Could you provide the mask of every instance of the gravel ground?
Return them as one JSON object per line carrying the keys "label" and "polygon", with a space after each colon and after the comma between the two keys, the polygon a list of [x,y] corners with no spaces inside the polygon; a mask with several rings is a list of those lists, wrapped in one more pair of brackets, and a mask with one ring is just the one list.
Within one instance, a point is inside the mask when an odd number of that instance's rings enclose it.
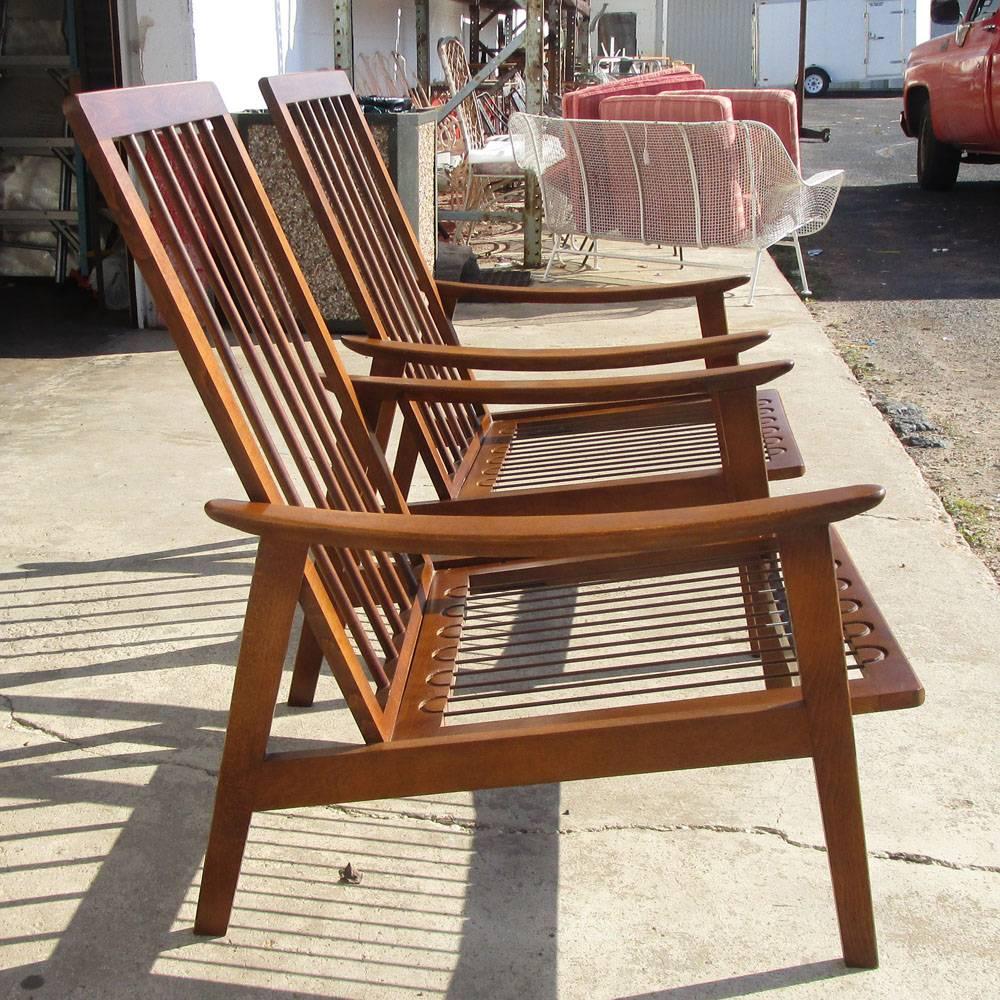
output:
{"label": "gravel ground", "polygon": [[[1000,166],[962,166],[955,190],[943,194],[920,191],[915,176],[916,143],[898,130],[899,97],[837,97],[806,102],[806,124],[832,127],[832,142],[803,144],[804,174],[840,165],[846,169],[845,187],[830,226],[807,242],[807,249],[823,251],[806,262],[814,295],[809,305],[876,404],[895,415],[895,425],[911,456],[941,498],[959,530],[1000,580],[1000,411],[997,379],[1000,369]],[[783,267],[794,267],[791,253],[780,255]]]}

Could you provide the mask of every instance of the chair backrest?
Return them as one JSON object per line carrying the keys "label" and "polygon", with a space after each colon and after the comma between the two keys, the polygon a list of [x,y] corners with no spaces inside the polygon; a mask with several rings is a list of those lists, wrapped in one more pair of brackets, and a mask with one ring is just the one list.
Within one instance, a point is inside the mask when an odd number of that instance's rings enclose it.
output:
{"label": "chair backrest", "polygon": [[[450,94],[453,98],[471,80],[471,72],[463,43],[458,37],[445,37],[438,41],[438,53]],[[479,110],[474,93],[470,93],[457,107],[456,111],[467,150],[482,148],[487,141],[479,116]]]}
{"label": "chair backrest", "polygon": [[613,96],[603,99],[600,105],[598,117],[602,120],[633,120],[674,122],[713,121],[730,121],[735,117],[732,102],[727,98],[696,91],[688,92],[668,91],[660,95],[641,94],[637,95]]}
{"label": "chair backrest", "polygon": [[[261,90],[324,236],[370,335],[386,340],[457,345],[455,331],[443,308],[435,282],[345,73],[337,70],[278,75],[261,81]],[[469,447],[489,422],[489,412],[478,406],[407,403],[404,411],[415,427],[427,469],[438,488],[451,492]],[[422,376],[472,378],[467,370],[413,366],[407,371]]]}
{"label": "chair backrest", "polygon": [[[66,101],[67,116],[251,500],[349,510],[406,512],[406,505],[363,423],[358,402],[325,325],[217,89],[211,83],[186,83],[75,95]],[[389,553],[315,549],[306,570],[302,599],[309,625],[330,663],[366,740],[380,740],[391,730],[377,693],[389,685],[419,585],[408,557]],[[320,380],[328,375],[338,406]]]}
{"label": "chair backrest", "polygon": [[518,114],[512,116],[510,128],[519,165],[539,177],[546,228],[552,232],[695,247],[767,247],[802,225],[802,180],[779,137],[767,126],[752,120],[684,123],[656,121],[582,121]]}
{"label": "chair backrest", "polygon": [[522,165],[539,176],[546,228],[558,233],[584,233],[596,237],[683,246],[731,246],[741,244],[743,232],[740,191],[735,182],[734,166],[736,131],[732,123],[718,123],[710,128],[665,122],[563,120],[516,114],[510,123],[516,151],[526,157]]}
{"label": "chair backrest", "polygon": [[635,77],[627,77],[580,89],[563,96],[563,117],[578,119],[596,119],[601,102],[608,97],[660,93],[666,90],[702,90],[705,86],[704,78],[684,67],[674,67]]}
{"label": "chair backrest", "polygon": [[779,136],[795,166],[801,170],[801,159],[796,95],[792,90],[776,88],[755,88],[751,89],[713,89],[705,92],[724,97],[731,101],[734,119],[758,121],[770,126]]}

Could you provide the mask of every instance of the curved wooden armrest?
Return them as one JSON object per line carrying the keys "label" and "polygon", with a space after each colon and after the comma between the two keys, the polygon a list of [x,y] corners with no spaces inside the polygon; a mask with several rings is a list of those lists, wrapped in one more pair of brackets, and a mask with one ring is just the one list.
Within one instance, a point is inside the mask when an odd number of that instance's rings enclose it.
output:
{"label": "curved wooden armrest", "polygon": [[674,283],[595,287],[547,286],[500,286],[438,280],[436,284],[441,297],[450,302],[511,302],[579,305],[597,303],[619,303],[666,300],[682,298],[698,298],[708,295],[720,295],[749,282],[749,275],[737,274]]}
{"label": "curved wooden armrest", "polygon": [[511,517],[455,516],[347,512],[228,500],[209,501],[205,510],[213,520],[244,532],[300,544],[381,551],[472,557],[534,558],[541,552],[550,558],[653,552],[679,546],[711,546],[792,533],[799,529],[825,525],[862,513],[878,505],[884,497],[884,488],[872,485],[861,485],[784,497],[774,497],[675,510],[563,516],[524,515]]}
{"label": "curved wooden armrest", "polygon": [[636,401],[642,399],[659,399],[677,396],[700,395],[762,385],[792,370],[793,361],[779,361],[677,373],[585,379],[495,381],[491,380],[421,379],[362,376],[351,380],[363,403],[403,399],[460,403],[544,404]]}
{"label": "curved wooden armrest", "polygon": [[341,342],[345,347],[362,355],[384,360],[449,366],[466,369],[517,371],[572,371],[632,367],[702,359],[709,360],[730,357],[764,343],[770,336],[769,331],[754,331],[746,333],[701,338],[670,343],[636,345],[623,347],[537,349],[512,349],[468,347],[456,345],[416,344],[359,337],[344,337]]}

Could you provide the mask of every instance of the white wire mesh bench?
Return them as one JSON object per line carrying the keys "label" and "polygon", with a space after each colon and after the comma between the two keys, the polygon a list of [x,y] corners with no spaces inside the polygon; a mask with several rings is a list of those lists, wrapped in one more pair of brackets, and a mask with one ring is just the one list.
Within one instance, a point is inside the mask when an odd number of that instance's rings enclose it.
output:
{"label": "white wire mesh bench", "polygon": [[564,254],[580,253],[565,245],[571,236],[688,248],[747,248],[756,250],[748,305],[753,303],[762,253],[776,244],[792,245],[796,251],[804,294],[810,294],[799,238],[821,231],[832,214],[843,179],[843,170],[824,171],[804,180],[773,128],[755,121],[694,122],[604,121],[559,119],[518,113],[511,117],[510,130],[519,164],[539,177],[546,231],[553,235],[553,249],[545,275]]}

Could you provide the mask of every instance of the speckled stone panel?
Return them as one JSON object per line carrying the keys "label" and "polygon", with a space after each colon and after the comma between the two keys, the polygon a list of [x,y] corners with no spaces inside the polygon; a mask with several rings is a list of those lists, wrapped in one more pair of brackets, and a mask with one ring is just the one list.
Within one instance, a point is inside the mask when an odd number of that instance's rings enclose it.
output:
{"label": "speckled stone panel", "polygon": [[433,271],[436,252],[436,163],[437,131],[436,122],[430,121],[418,126],[418,168],[419,212],[418,239],[425,259]]}
{"label": "speckled stone panel", "polygon": [[330,322],[359,322],[355,307],[332,258],[293,168],[282,146],[275,128],[269,124],[253,124],[248,130],[248,147],[251,157],[303,270],[323,315]]}

